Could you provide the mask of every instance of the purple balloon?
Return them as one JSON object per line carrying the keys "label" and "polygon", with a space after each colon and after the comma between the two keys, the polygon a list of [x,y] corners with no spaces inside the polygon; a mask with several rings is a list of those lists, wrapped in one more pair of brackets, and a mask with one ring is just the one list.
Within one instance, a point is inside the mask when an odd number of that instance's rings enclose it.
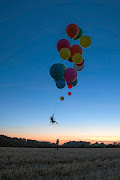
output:
{"label": "purple balloon", "polygon": [[70,83],[76,80],[77,76],[77,73],[75,69],[73,68],[67,68],[66,70],[65,68],[64,78],[67,83]]}
{"label": "purple balloon", "polygon": [[66,39],[62,39],[58,41],[57,44],[57,49],[59,52],[62,48],[66,48],[70,49],[71,45],[70,47],[70,42]]}

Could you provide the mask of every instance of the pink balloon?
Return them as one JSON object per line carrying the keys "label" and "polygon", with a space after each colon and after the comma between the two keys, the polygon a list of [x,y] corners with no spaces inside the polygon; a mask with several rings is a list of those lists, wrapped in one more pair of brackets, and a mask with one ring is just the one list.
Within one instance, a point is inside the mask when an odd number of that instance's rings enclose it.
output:
{"label": "pink balloon", "polygon": [[57,49],[59,52],[62,48],[66,48],[70,49],[71,45],[70,47],[70,42],[66,39],[62,39],[58,41],[57,44]]}
{"label": "pink balloon", "polygon": [[65,68],[64,78],[67,83],[70,83],[76,80],[77,76],[77,73],[75,69],[73,68],[67,68],[66,70]]}

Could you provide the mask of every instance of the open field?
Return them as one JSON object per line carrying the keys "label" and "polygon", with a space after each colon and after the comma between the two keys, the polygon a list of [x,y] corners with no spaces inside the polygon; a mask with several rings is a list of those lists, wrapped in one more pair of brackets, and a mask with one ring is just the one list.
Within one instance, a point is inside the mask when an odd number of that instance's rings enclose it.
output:
{"label": "open field", "polygon": [[69,180],[120,180],[120,148],[112,149],[107,149],[103,148],[99,149],[91,148],[83,148],[79,149],[77,148],[65,149],[61,149],[57,150],[53,148],[0,148],[0,180],[56,180],[60,179],[64,180],[68,179]]}

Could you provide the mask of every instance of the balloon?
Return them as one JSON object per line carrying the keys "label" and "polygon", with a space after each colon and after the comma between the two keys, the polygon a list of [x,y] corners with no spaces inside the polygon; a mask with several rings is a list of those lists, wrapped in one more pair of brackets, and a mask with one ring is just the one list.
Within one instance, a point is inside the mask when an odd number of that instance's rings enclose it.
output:
{"label": "balloon", "polygon": [[84,58],[83,61],[79,64],[75,64],[78,66],[80,66],[84,64]]}
{"label": "balloon", "polygon": [[68,58],[69,63],[70,62],[74,62],[72,60],[72,58]]}
{"label": "balloon", "polygon": [[65,60],[69,58],[71,55],[71,53],[69,49],[67,48],[62,48],[60,51],[60,57]]}
{"label": "balloon", "polygon": [[81,47],[78,45],[73,45],[73,47],[72,45],[70,49],[71,53],[71,56],[72,58],[75,53],[80,53],[82,55],[83,52]]}
{"label": "balloon", "polygon": [[73,62],[77,64],[80,64],[83,60],[82,55],[79,53],[78,53],[74,54],[74,56],[72,58]]}
{"label": "balloon", "polygon": [[89,36],[85,35],[86,36],[82,36],[80,40],[80,45],[85,48],[89,47],[91,44],[91,38]]}
{"label": "balloon", "polygon": [[79,28],[76,24],[72,23],[68,25],[66,29],[66,32],[67,34],[71,39],[76,37],[77,36],[79,32]]}
{"label": "balloon", "polygon": [[[64,67],[64,71],[66,68],[63,64],[59,63]],[[57,80],[54,79],[55,83]]]}
{"label": "balloon", "polygon": [[70,47],[70,42],[66,39],[62,39],[58,41],[57,44],[57,49],[59,52],[62,48],[66,48],[70,49],[71,45]]}
{"label": "balloon", "polygon": [[56,86],[60,89],[64,88],[66,84],[65,85],[65,80],[63,79],[58,80],[56,82]]}
{"label": "balloon", "polygon": [[84,68],[84,64],[81,66],[77,66],[74,62],[74,65],[73,66],[76,71],[80,71]]}
{"label": "balloon", "polygon": [[71,94],[71,92],[68,92],[69,97]]}
{"label": "balloon", "polygon": [[73,68],[67,68],[66,70],[65,68],[64,78],[67,83],[70,83],[76,80],[77,76],[77,73],[75,69]]}
{"label": "balloon", "polygon": [[83,33],[81,28],[79,26],[79,34],[73,39],[75,40],[79,39],[79,37],[80,39]]}
{"label": "balloon", "polygon": [[62,64],[61,64],[64,68],[65,69],[67,68]]}
{"label": "balloon", "polygon": [[68,84],[68,88],[71,89],[73,86],[73,84]]}
{"label": "balloon", "polygon": [[78,81],[78,80],[77,79],[73,82],[72,83],[74,87],[77,83]]}
{"label": "balloon", "polygon": [[76,78],[76,80],[70,83],[66,83],[68,84],[66,85],[71,84],[74,86],[77,84],[78,80]]}
{"label": "balloon", "polygon": [[62,97],[61,95],[60,100],[63,101],[64,99],[63,95]]}
{"label": "balloon", "polygon": [[56,63],[58,64],[53,64],[50,68],[50,73],[51,77],[55,79],[55,80],[62,79],[63,79],[64,73],[65,71],[64,66],[60,63]]}

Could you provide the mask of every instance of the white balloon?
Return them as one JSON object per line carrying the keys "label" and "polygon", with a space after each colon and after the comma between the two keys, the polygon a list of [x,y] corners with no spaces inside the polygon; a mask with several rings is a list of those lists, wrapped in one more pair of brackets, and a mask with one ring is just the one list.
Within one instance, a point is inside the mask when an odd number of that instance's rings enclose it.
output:
{"label": "white balloon", "polygon": [[84,68],[84,64],[80,66],[77,66],[74,62],[73,67],[76,71],[80,71]]}

